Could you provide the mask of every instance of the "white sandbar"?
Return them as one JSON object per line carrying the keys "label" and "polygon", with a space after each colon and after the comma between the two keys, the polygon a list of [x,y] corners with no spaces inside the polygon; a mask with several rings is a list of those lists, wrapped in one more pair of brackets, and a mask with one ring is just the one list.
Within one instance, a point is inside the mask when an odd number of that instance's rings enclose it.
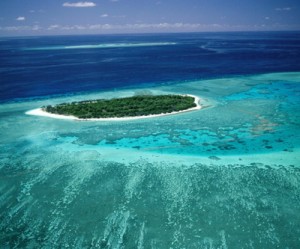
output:
{"label": "white sandbar", "polygon": [[41,108],[34,109],[26,112],[25,114],[29,115],[40,116],[58,119],[64,119],[82,121],[125,121],[148,118],[159,117],[178,114],[181,113],[188,112],[201,109],[201,105],[199,104],[200,100],[200,98],[196,96],[187,94],[182,96],[189,96],[194,98],[195,99],[194,103],[196,104],[196,107],[191,108],[184,110],[175,112],[158,114],[141,116],[129,117],[124,117],[104,118],[94,118],[82,119],[78,118],[78,117],[65,115],[55,114],[47,112]]}

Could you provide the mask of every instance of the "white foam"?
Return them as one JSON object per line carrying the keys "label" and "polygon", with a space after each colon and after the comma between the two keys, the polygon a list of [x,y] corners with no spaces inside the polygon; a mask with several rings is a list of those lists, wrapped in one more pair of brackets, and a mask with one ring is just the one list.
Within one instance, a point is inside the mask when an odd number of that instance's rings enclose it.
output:
{"label": "white foam", "polygon": [[170,42],[146,42],[144,43],[116,43],[96,44],[77,45],[67,46],[57,46],[45,47],[29,48],[24,49],[26,50],[55,50],[74,49],[97,49],[116,48],[136,47],[156,46],[176,45],[178,43]]}

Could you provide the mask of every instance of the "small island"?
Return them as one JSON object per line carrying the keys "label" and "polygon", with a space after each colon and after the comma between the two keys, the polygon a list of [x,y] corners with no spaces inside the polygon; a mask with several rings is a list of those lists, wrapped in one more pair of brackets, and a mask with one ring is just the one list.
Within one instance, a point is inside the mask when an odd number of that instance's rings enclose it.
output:
{"label": "small island", "polygon": [[86,120],[116,120],[133,119],[174,114],[193,110],[200,109],[199,98],[191,95],[140,95],[131,97],[108,99],[103,99],[65,103],[59,104],[54,106],[50,105],[27,112],[27,114],[32,115],[49,116],[47,117]]}

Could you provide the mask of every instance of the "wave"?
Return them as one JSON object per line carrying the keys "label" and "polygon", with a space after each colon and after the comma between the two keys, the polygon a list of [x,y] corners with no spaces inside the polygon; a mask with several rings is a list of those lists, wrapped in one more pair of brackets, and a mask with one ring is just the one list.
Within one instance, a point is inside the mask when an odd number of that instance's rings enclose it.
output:
{"label": "wave", "polygon": [[147,43],[113,43],[99,44],[81,45],[61,46],[40,47],[30,48],[25,48],[22,50],[59,50],[78,49],[98,49],[113,48],[117,48],[136,47],[157,46],[164,46],[171,45],[175,45],[178,43],[172,42],[149,42]]}

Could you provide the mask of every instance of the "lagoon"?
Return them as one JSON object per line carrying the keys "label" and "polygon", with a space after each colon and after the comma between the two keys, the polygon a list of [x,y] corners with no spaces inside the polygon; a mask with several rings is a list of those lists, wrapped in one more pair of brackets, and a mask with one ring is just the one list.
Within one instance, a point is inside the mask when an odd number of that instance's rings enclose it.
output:
{"label": "lagoon", "polygon": [[[17,63],[14,57],[10,57],[16,67],[1,66],[2,94],[0,109],[0,239],[5,248],[198,248],[299,248],[300,173],[299,169],[300,73],[296,45],[292,46],[291,38],[286,40],[287,33],[280,35],[260,34],[264,39],[259,39],[251,34],[234,34],[234,39],[230,40],[233,34],[188,34],[179,38],[174,35],[154,37],[152,39],[177,42],[180,38],[181,45],[145,47],[133,51],[122,48],[109,51],[111,61],[107,63],[92,64],[105,56],[102,49],[89,54],[88,50],[50,51],[11,52],[2,48],[2,53],[21,53],[17,56],[33,56],[32,64],[23,62],[23,66]],[[141,93],[162,94],[189,94],[201,97],[202,110],[145,119],[100,122],[96,121],[81,122],[24,114],[29,110],[49,105],[89,99],[107,99],[133,96]],[[93,37],[50,38],[55,41],[66,38],[73,46],[77,39],[117,39],[108,37],[103,38]],[[204,56],[211,71],[210,77],[202,78],[201,67]],[[124,84],[114,89],[113,70],[119,72]],[[143,72],[123,70],[140,64],[145,68]],[[200,47],[206,38],[212,42],[206,46],[217,51],[204,50]],[[182,71],[173,69],[179,67],[172,59],[179,54],[185,54],[178,62]],[[150,69],[144,65],[155,65],[157,54],[161,55],[159,66]],[[132,54],[152,58],[133,62]],[[10,81],[15,83],[14,88],[20,91],[9,94]],[[141,74],[146,78],[138,85],[128,83],[138,80]],[[174,71],[172,75],[157,68],[167,68],[166,64]],[[220,75],[224,71],[237,70],[234,75]],[[89,80],[98,82],[99,90],[94,88],[96,84],[87,85]],[[61,71],[57,69],[58,58],[62,58]],[[37,84],[41,79],[40,74],[44,74],[45,84]],[[169,80],[156,82],[152,69],[158,78]],[[42,41],[36,38],[31,45],[35,46]],[[220,61],[212,66],[207,59]],[[273,51],[274,46],[281,47],[280,53]],[[66,75],[63,70],[67,68],[74,73]],[[257,46],[249,45],[249,36]],[[77,65],[84,68],[76,73]],[[43,62],[35,65],[37,57]],[[244,75],[248,62],[250,70]],[[276,55],[284,59],[277,62]],[[293,35],[293,41],[297,40],[297,35]],[[59,94],[53,94],[54,90],[59,90]],[[92,72],[88,75],[86,66]],[[21,78],[13,81],[15,75]],[[25,40],[17,40],[22,45]],[[195,56],[195,51],[203,51]],[[59,89],[57,82],[63,83]],[[228,50],[230,43],[235,45]]]}

